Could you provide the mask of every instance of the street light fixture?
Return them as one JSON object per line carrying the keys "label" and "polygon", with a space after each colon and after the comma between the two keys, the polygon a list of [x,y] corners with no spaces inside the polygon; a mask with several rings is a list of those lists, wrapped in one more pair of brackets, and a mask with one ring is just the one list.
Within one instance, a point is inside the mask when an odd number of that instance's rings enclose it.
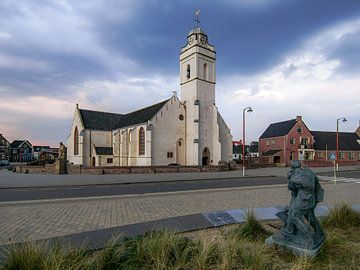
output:
{"label": "street light fixture", "polygon": [[250,106],[243,109],[243,142],[242,149],[243,171],[243,176],[245,176],[245,112],[249,112],[249,113],[253,112],[253,110]]}
{"label": "street light fixture", "polygon": [[339,122],[341,119],[344,124],[347,120],[345,117],[340,117],[342,118],[338,118],[337,121],[336,138],[336,165],[338,171],[339,152]]}

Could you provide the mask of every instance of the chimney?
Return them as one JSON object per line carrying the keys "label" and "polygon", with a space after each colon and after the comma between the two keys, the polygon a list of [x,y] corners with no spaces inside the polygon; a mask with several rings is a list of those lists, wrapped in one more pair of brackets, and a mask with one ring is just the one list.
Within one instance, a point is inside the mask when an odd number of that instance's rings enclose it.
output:
{"label": "chimney", "polygon": [[302,121],[302,116],[296,116],[296,122]]}

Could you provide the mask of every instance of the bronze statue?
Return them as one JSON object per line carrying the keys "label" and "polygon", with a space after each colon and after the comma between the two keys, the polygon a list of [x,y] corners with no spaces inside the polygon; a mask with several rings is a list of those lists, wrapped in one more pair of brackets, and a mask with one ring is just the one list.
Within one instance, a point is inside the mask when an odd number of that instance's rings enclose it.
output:
{"label": "bronze statue", "polygon": [[325,239],[325,235],[318,221],[315,216],[314,210],[318,202],[323,201],[324,191],[319,184],[319,179],[310,169],[301,167],[300,161],[296,160],[291,162],[292,168],[288,175],[288,188],[291,192],[291,199],[289,205],[282,211],[276,214],[285,223],[282,229],[267,240],[267,244],[274,244],[291,249],[298,255],[305,255],[314,256],[323,244]]}

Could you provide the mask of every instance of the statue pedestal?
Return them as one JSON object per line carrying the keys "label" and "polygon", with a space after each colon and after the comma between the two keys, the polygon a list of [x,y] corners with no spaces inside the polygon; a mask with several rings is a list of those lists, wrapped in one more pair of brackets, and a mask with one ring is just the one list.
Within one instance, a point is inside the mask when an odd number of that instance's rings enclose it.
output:
{"label": "statue pedestal", "polygon": [[55,174],[67,174],[67,160],[65,159],[56,159],[55,162]]}
{"label": "statue pedestal", "polygon": [[283,249],[291,252],[295,255],[300,256],[305,256],[311,258],[315,257],[318,253],[323,245],[325,241],[322,241],[322,243],[314,248],[312,249],[301,248],[293,245],[290,244],[292,243],[288,243],[281,241],[276,240],[273,236],[271,236],[265,240],[265,244],[269,246],[275,245]]}

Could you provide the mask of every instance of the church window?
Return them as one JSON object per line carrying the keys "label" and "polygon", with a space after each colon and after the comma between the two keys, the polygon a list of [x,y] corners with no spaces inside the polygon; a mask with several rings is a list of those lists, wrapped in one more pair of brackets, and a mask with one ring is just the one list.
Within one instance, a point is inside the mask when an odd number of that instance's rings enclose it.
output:
{"label": "church window", "polygon": [[179,120],[182,121],[184,120],[184,117],[181,113],[179,116]]}
{"label": "church window", "polygon": [[204,80],[207,80],[207,76],[208,70],[207,65],[208,64],[204,63],[203,68],[203,76]]}
{"label": "church window", "polygon": [[78,129],[79,128],[75,127],[74,134],[74,155],[78,155],[79,153],[79,136]]}
{"label": "church window", "polygon": [[167,158],[173,158],[173,152],[167,152]]}
{"label": "church window", "polygon": [[190,66],[188,63],[187,68],[187,77],[189,80],[190,76]]}
{"label": "church window", "polygon": [[143,127],[141,127],[139,131],[139,155],[145,155],[145,132]]}
{"label": "church window", "polygon": [[181,139],[178,143],[178,146],[182,146],[182,142]]}

